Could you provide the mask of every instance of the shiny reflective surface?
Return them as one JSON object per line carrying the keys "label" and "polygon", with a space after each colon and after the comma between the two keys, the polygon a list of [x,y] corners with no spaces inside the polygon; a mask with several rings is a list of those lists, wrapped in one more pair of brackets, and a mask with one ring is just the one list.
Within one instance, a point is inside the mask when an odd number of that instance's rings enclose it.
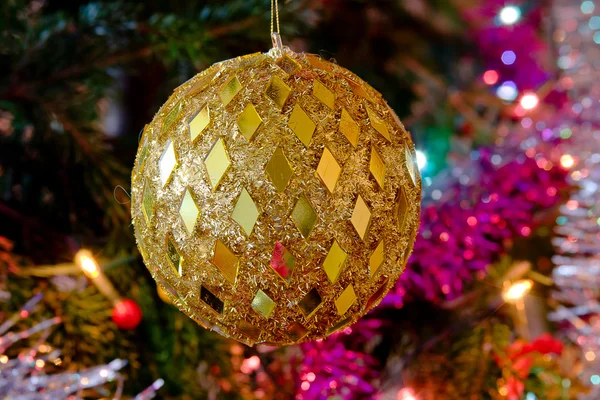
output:
{"label": "shiny reflective surface", "polygon": [[324,261],[322,266],[331,284],[336,282],[345,263],[347,258],[347,254],[339,245],[337,241],[334,241]]}
{"label": "shiny reflective surface", "polygon": [[354,303],[356,300],[356,295],[353,286],[349,285],[340,295],[336,300],[335,303],[337,311],[340,316],[345,314]]}
{"label": "shiny reflective surface", "polygon": [[305,196],[301,196],[298,200],[292,212],[291,216],[296,226],[304,238],[307,238],[310,234],[317,220],[317,216],[312,206],[309,201]]}
{"label": "shiny reflective surface", "polygon": [[293,172],[288,161],[281,148],[282,147],[278,147],[266,166],[266,171],[272,182],[275,188],[278,192],[282,192],[286,189]]}
{"label": "shiny reflective surface", "polygon": [[223,87],[220,92],[220,97],[222,102],[224,106],[227,106],[240,91],[242,88],[242,86],[236,75],[234,75]]}
{"label": "shiny reflective surface", "polygon": [[355,204],[355,206],[352,214],[351,221],[361,239],[364,239],[370,224],[371,218],[371,213],[363,198],[359,195]]}
{"label": "shiny reflective surface", "polygon": [[239,196],[232,214],[232,218],[239,224],[247,236],[250,236],[257,220],[259,215],[259,212],[254,202],[246,189],[242,189],[240,196]]}
{"label": "shiny reflective surface", "polygon": [[280,78],[278,76],[274,76],[271,81],[266,91],[266,96],[268,97],[281,109],[284,105],[288,98],[291,92],[291,88]]}
{"label": "shiny reflective surface", "polygon": [[370,167],[370,171],[377,182],[380,188],[383,189],[384,187],[384,182],[386,166],[382,158],[379,154],[374,146],[371,147]]}
{"label": "shiny reflective surface", "polygon": [[239,262],[237,256],[224,244],[219,240],[217,240],[214,249],[213,256],[211,263],[216,266],[227,280],[234,286],[236,280],[238,269]]}
{"label": "shiny reflective surface", "polygon": [[256,109],[252,103],[248,103],[244,110],[240,115],[237,121],[238,126],[240,131],[247,140],[250,141],[253,139],[256,132],[262,123],[263,121],[256,110]]}
{"label": "shiny reflective surface", "polygon": [[332,154],[329,149],[325,148],[322,156],[317,167],[317,174],[322,181],[332,194],[337,183],[341,172],[341,168]]}
{"label": "shiny reflective surface", "polygon": [[187,232],[190,236],[193,233],[197,218],[199,214],[198,208],[191,194],[189,189],[186,189],[182,201],[179,212],[182,219]]}
{"label": "shiny reflective surface", "polygon": [[171,175],[173,170],[177,164],[177,160],[173,143],[170,139],[167,143],[159,161],[160,179],[163,187],[167,184]]}
{"label": "shiny reflective surface", "polygon": [[320,101],[331,109],[334,109],[335,103],[335,97],[334,93],[318,80],[315,80],[313,86],[313,95],[320,100]]}
{"label": "shiny reflective surface", "polygon": [[203,132],[210,122],[210,113],[209,108],[206,106],[189,122],[190,138],[193,143],[202,132]]}
{"label": "shiny reflective surface", "polygon": [[253,300],[251,305],[253,309],[260,313],[260,314],[266,318],[269,318],[275,307],[275,302],[266,294],[262,290],[258,290]]}
{"label": "shiny reflective surface", "polygon": [[219,138],[215,143],[205,159],[205,164],[208,174],[210,184],[213,190],[218,186],[230,165],[231,164],[222,138]]}
{"label": "shiny reflective surface", "polygon": [[355,149],[357,147],[360,131],[360,127],[352,118],[345,108],[343,108],[341,114],[339,129],[344,135],[346,138],[352,145]]}
{"label": "shiny reflective surface", "polygon": [[316,127],[315,123],[313,122],[300,105],[296,104],[290,116],[288,123],[288,125],[302,143],[307,147],[310,145],[310,142]]}

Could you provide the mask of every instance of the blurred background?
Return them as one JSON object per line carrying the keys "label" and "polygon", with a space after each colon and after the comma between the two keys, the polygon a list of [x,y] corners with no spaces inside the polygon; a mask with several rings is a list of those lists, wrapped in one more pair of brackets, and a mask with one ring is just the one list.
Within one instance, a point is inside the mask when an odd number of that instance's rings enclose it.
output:
{"label": "blurred background", "polygon": [[[158,289],[143,264],[134,242],[129,209],[130,175],[141,131],[176,87],[217,61],[270,49],[270,0],[160,1],[100,1],[4,0],[0,6],[0,323],[0,397],[37,399],[42,390],[56,398],[151,397],[155,387],[163,399],[538,399],[600,398],[600,307],[598,303],[600,287],[600,132],[599,128],[600,6],[596,1],[564,0],[287,0],[279,3],[283,43],[298,52],[316,53],[351,70],[380,91],[414,137],[425,192],[421,228],[406,272],[381,305],[358,323],[322,341],[281,348],[243,346],[204,329],[178,311]],[[82,248],[91,251],[93,275],[73,259]]]}

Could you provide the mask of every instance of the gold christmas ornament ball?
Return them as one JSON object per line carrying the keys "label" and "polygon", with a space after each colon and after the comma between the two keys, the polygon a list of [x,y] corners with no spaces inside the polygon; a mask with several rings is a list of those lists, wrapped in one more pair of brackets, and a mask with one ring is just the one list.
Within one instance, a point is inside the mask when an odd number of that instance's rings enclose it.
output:
{"label": "gold christmas ornament ball", "polygon": [[322,338],[351,324],[378,304],[402,273],[412,248],[419,222],[421,185],[410,135],[377,91],[346,69],[312,54],[297,54],[286,48],[275,48],[269,52],[253,54],[215,64],[176,89],[143,132],[132,176],[132,215],[138,247],[150,272],[178,308],[203,326],[247,344],[263,343],[282,345]]}

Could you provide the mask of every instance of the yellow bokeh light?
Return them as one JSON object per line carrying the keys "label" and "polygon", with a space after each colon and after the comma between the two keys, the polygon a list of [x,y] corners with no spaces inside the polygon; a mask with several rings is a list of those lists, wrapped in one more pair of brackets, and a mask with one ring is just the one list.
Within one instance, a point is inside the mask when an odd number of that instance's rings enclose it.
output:
{"label": "yellow bokeh light", "polygon": [[78,251],[75,257],[75,262],[89,278],[95,279],[100,275],[100,271],[99,267],[92,254],[89,250],[82,249]]}
{"label": "yellow bokeh light", "polygon": [[502,294],[503,299],[508,302],[514,302],[524,297],[528,293],[529,293],[534,283],[530,280],[520,280],[507,287]]}
{"label": "yellow bokeh light", "polygon": [[565,154],[561,156],[560,162],[562,167],[568,169],[569,169],[574,166],[575,161],[573,157],[569,154]]}

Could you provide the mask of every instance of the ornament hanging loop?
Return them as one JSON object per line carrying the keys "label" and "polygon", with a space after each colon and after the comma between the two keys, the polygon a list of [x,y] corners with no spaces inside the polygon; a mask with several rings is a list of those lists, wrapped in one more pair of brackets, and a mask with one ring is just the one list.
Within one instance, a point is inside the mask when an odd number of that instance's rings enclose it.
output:
{"label": "ornament hanging loop", "polygon": [[[278,7],[278,0],[271,0],[271,25],[270,29],[273,48],[274,52],[277,57],[281,56],[283,53],[283,47],[281,38],[280,33],[279,12]],[[274,21],[276,20],[277,31],[275,31]]]}

